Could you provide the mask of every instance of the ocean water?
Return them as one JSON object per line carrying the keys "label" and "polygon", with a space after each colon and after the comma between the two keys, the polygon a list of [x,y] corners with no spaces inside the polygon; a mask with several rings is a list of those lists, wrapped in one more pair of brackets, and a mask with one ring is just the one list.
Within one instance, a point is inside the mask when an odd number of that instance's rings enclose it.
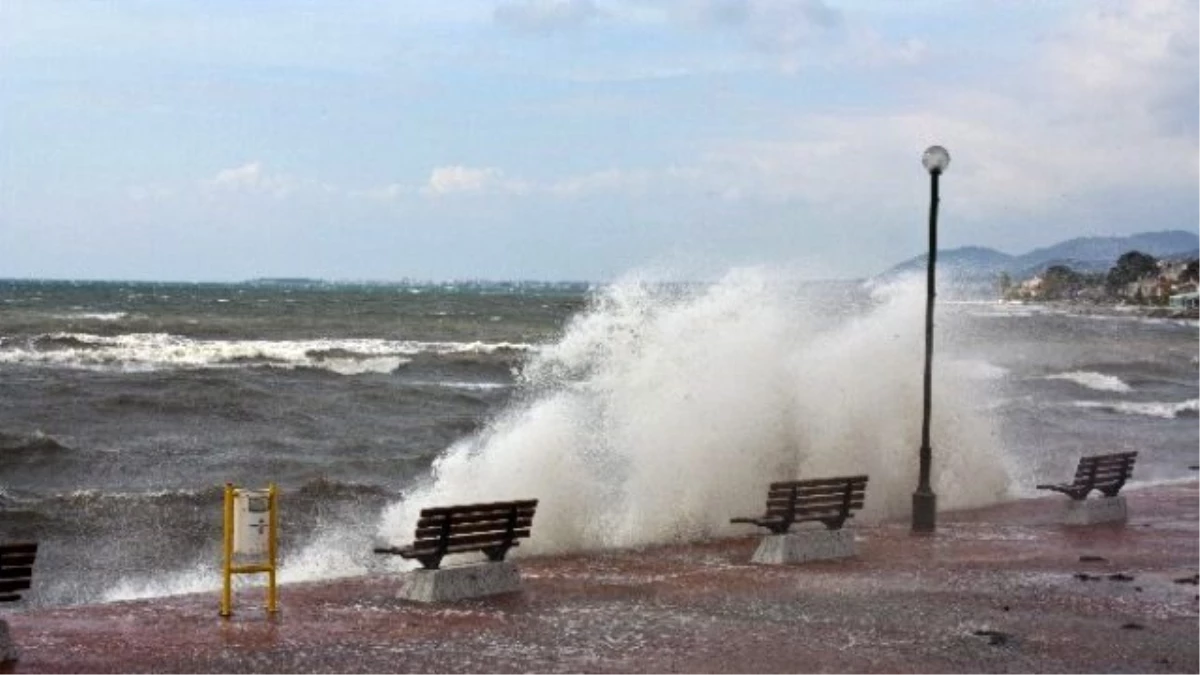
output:
{"label": "ocean water", "polygon": [[[924,279],[907,279],[873,290],[853,282],[797,283],[777,270],[746,268],[704,285],[634,275],[600,288],[579,284],[184,284],[0,281],[0,540],[37,539],[42,545],[28,606],[101,602],[219,589],[222,484],[280,487],[281,584],[396,570],[400,560],[370,553],[374,544],[407,541],[418,509],[440,503],[531,497],[541,499],[533,534],[520,554],[648,545],[746,533],[728,518],[756,513],[769,480],[855,471],[872,475],[863,521],[905,517],[915,483],[921,423]],[[1197,322],[1082,315],[1039,307],[946,301],[938,304],[932,432],[934,483],[941,509],[962,508],[1035,494],[1037,482],[1067,480],[1080,454],[1138,449],[1135,483],[1187,480],[1197,476]]]}

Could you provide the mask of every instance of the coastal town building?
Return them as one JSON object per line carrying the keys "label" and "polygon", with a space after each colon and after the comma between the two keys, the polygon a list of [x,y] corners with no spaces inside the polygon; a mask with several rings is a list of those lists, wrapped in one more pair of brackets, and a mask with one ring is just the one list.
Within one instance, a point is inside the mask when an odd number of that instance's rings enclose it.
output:
{"label": "coastal town building", "polygon": [[[1194,258],[1156,260],[1143,254],[1132,252],[1122,257],[1107,275],[1092,273],[1078,273],[1063,265],[1052,266],[1019,283],[1002,284],[1004,299],[1028,301],[1050,301],[1061,300],[1159,306],[1182,312],[1195,313],[1197,286],[1198,259]],[[1129,267],[1123,267],[1122,261],[1135,259],[1141,255],[1143,267],[1131,273]]]}
{"label": "coastal town building", "polygon": [[1200,310],[1200,293],[1194,290],[1190,292],[1180,293],[1173,295],[1169,298],[1169,307],[1182,311],[1194,313]]}

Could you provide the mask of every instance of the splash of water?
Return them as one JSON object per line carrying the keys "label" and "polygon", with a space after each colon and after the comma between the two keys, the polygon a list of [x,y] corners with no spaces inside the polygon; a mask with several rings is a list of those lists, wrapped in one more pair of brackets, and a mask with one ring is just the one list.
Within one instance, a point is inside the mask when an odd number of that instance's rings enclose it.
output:
{"label": "splash of water", "polygon": [[[433,505],[532,497],[541,499],[532,538],[521,547],[525,552],[546,552],[678,542],[748,531],[728,523],[730,517],[761,513],[766,485],[773,480],[860,473],[871,475],[862,521],[906,515],[916,478],[921,423],[924,286],[911,280],[876,289],[870,307],[852,318],[835,318],[818,309],[820,298],[797,297],[795,288],[762,269],[742,269],[703,289],[654,284],[633,277],[608,287],[568,326],[562,339],[536,354],[522,373],[523,395],[480,434],[455,443],[438,458],[428,479],[382,515],[378,535],[395,542],[409,541],[419,509]],[[976,506],[1003,498],[1009,485],[1005,460],[983,400],[988,382],[956,368],[953,356],[934,366],[933,479],[941,509]],[[940,319],[939,332],[953,331],[948,319]]]}

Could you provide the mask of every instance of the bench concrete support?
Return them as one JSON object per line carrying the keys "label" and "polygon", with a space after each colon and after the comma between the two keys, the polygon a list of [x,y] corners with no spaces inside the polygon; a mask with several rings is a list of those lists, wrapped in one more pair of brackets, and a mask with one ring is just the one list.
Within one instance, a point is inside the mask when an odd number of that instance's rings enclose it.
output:
{"label": "bench concrete support", "polygon": [[811,561],[849,557],[856,554],[854,534],[848,529],[842,528],[837,530],[817,529],[777,535],[770,535],[763,538],[752,559],[752,563],[765,564],[787,564]]}
{"label": "bench concrete support", "polygon": [[510,561],[499,561],[446,567],[432,570],[426,569],[414,570],[405,574],[401,586],[400,597],[412,601],[429,603],[454,601],[516,591],[520,591],[520,576],[516,565]]}
{"label": "bench concrete support", "polygon": [[0,619],[0,664],[17,661],[19,657],[19,653],[17,648],[11,637],[9,627],[6,621]]}
{"label": "bench concrete support", "polygon": [[1063,525],[1089,525],[1102,523],[1125,522],[1128,517],[1125,496],[1117,495],[1113,497],[1105,497],[1089,498],[1081,500],[1069,500],[1065,508],[1062,519]]}

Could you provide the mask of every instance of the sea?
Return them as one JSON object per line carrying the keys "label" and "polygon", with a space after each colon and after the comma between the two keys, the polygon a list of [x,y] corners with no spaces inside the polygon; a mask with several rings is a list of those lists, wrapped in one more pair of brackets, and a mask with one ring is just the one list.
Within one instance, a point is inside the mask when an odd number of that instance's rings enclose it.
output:
{"label": "sea", "polygon": [[[925,280],[811,282],[779,269],[746,267],[702,283],[637,272],[605,284],[529,282],[334,283],[297,279],[225,284],[0,280],[0,541],[39,541],[33,588],[17,609],[212,592],[221,587],[223,485],[279,489],[280,584],[294,583],[397,572],[405,561],[371,552],[379,544],[404,544],[422,506],[531,497],[540,499],[532,537],[517,550],[520,555],[646,546],[752,533],[728,520],[760,511],[765,487],[772,480],[853,472],[871,475],[862,522],[904,519],[916,484],[923,397]],[[1068,481],[1082,454],[1135,450],[1140,452],[1131,487],[1196,479],[1198,443],[1198,323],[1111,312],[951,298],[937,303],[931,433],[933,480],[940,510],[964,508],[1038,495],[1037,483]],[[262,584],[262,575],[245,575],[238,584]]]}

